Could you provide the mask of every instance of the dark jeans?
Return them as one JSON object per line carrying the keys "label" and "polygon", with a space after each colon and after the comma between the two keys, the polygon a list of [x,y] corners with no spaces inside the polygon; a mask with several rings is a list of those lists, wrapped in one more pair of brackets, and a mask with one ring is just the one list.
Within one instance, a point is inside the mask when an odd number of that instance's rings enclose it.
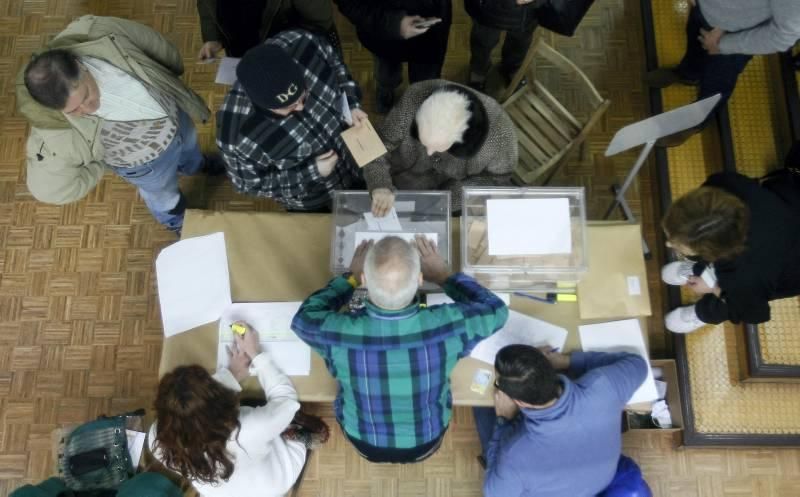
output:
{"label": "dark jeans", "polygon": [[376,447],[359,440],[354,439],[342,430],[345,435],[360,455],[370,462],[377,463],[411,463],[420,462],[426,459],[435,453],[441,444],[444,437],[444,433],[432,441],[417,447],[405,449]]}
{"label": "dark jeans", "polygon": [[491,441],[496,423],[496,419],[495,409],[492,407],[473,407],[473,416],[480,443],[481,443],[482,454],[485,458],[489,442]]}
{"label": "dark jeans", "polygon": [[[491,52],[499,41],[502,30],[478,24],[474,19],[470,36],[470,48],[471,52],[470,65],[471,77],[477,76],[481,78],[485,78],[491,66]],[[520,31],[507,31],[505,40],[502,49],[500,68],[501,73],[510,80],[520,67],[531,44],[536,23],[532,23],[527,29]]]}
{"label": "dark jeans", "polygon": [[713,95],[717,93],[721,94],[720,106],[725,104],[733,92],[739,75],[744,69],[751,58],[751,55],[737,54],[723,54],[711,55],[706,52],[698,40],[701,28],[708,30],[713,29],[704,18],[699,7],[695,6],[690,11],[686,27],[687,41],[687,50],[681,62],[675,71],[684,78],[699,81],[700,88],[698,98],[702,99]]}
{"label": "dark jeans", "polygon": [[[378,90],[389,91],[394,91],[403,81],[402,69],[403,62],[391,60],[374,56],[376,85]],[[440,78],[443,62],[435,63],[426,63],[411,61],[407,61],[409,83],[412,84],[421,81]]]}

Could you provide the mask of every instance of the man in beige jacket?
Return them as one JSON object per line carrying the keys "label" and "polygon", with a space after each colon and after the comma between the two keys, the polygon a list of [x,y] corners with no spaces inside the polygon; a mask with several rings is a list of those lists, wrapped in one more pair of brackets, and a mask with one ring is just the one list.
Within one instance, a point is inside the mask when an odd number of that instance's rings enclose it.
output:
{"label": "man in beige jacket", "polygon": [[74,21],[48,44],[47,50],[35,55],[16,80],[18,111],[32,123],[27,145],[27,185],[34,197],[46,203],[66,204],[84,197],[98,182],[108,167],[128,182],[136,186],[154,217],[169,229],[180,232],[186,202],[178,187],[178,174],[195,174],[206,164],[199,149],[192,119],[206,121],[210,114],[203,100],[178,78],[183,72],[182,59],[177,49],[161,35],[148,27],[123,19],[88,15]]}

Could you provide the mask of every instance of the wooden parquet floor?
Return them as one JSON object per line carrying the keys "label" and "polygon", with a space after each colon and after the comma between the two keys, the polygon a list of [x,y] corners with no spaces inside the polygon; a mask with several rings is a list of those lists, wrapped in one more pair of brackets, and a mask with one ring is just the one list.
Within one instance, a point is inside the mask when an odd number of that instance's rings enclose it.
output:
{"label": "wooden parquet floor", "polygon": [[[157,225],[131,187],[109,174],[81,203],[53,207],[35,202],[25,188],[24,156],[26,121],[15,113],[14,76],[30,55],[76,16],[89,13],[126,17],[155,27],[181,48],[186,64],[186,81],[216,109],[226,90],[213,83],[215,67],[193,63],[200,41],[194,0],[0,0],[0,497],[24,483],[39,481],[53,474],[50,433],[60,425],[85,421],[98,415],[152,405],[162,338],[153,267],[154,256],[175,238]],[[646,115],[641,78],[643,66],[642,33],[638,1],[598,0],[574,40],[545,35],[589,74],[601,92],[614,102],[588,142],[586,155],[573,158],[554,183],[587,186],[591,217],[598,218],[611,200],[609,186],[623,177],[634,158],[631,154],[607,160],[601,154],[615,130]],[[442,450],[424,464],[403,466],[369,465],[359,458],[336,430],[331,442],[311,460],[301,495],[311,497],[359,496],[386,497],[401,496],[464,497],[481,495],[481,473],[475,459],[478,446],[469,410],[458,408]],[[626,438],[626,452],[638,460],[658,496],[788,497],[800,495],[800,450],[673,450],[660,444]],[[273,210],[273,203],[237,196],[223,179],[189,178],[183,183],[192,206],[220,210]],[[338,18],[347,63],[364,88],[367,111],[375,107],[371,56],[358,43],[346,19]],[[444,76],[461,82],[467,73],[469,21],[460,2],[455,2],[456,14]],[[655,189],[650,171],[645,170],[629,196],[634,211],[642,217],[648,242],[657,249],[653,208]],[[669,355],[670,348],[661,329],[659,291],[651,291],[657,315],[652,321],[650,342],[654,357]],[[205,150],[213,148],[213,122],[199,127],[200,141]],[[658,268],[650,261],[651,288],[656,289]],[[323,413],[333,425],[328,406],[309,406]]]}

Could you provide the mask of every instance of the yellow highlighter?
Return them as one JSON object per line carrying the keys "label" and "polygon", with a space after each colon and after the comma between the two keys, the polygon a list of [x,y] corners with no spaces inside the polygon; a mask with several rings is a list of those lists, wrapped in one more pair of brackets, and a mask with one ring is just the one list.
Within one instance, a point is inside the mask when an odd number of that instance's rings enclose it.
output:
{"label": "yellow highlighter", "polygon": [[245,325],[238,323],[234,323],[230,325],[232,332],[233,332],[241,336],[242,336],[247,332],[247,328]]}

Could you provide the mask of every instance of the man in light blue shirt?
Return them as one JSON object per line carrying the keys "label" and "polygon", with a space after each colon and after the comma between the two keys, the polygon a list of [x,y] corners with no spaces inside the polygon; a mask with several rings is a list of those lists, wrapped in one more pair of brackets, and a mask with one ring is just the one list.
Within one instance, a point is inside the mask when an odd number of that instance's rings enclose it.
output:
{"label": "man in light blue shirt", "polygon": [[[640,356],[627,353],[607,353],[575,352],[570,355],[541,350],[525,345],[511,345],[500,350],[496,357],[495,408],[475,408],[474,415],[485,458],[486,470],[484,485],[484,497],[593,497],[604,492],[615,478],[621,455],[621,414],[627,402],[646,377],[648,365]],[[638,492],[623,495],[651,496],[646,484],[639,478],[637,484]],[[555,370],[566,370],[569,376],[558,374]]]}

